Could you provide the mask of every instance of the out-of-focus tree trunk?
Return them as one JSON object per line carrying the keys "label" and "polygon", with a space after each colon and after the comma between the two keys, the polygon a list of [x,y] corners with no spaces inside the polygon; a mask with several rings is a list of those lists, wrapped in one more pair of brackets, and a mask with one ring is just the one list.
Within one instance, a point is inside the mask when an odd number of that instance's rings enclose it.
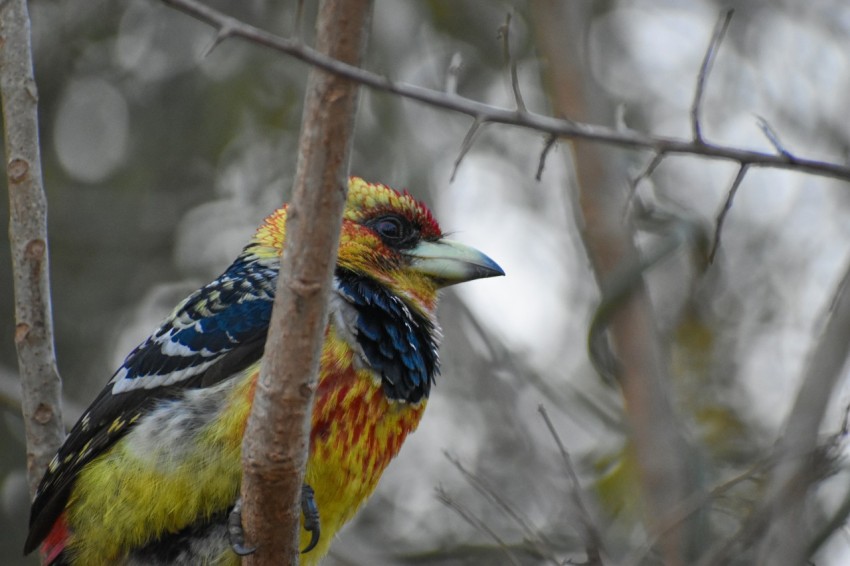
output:
{"label": "out-of-focus tree trunk", "polygon": [[[619,384],[622,388],[639,468],[647,530],[652,535],[657,534],[689,493],[688,446],[681,434],[671,403],[668,372],[659,340],[652,307],[642,281],[637,279],[633,291],[612,317],[609,329],[617,359]],[[628,194],[621,150],[593,143],[577,142],[572,144],[572,160],[577,179],[575,210],[585,247],[597,280],[602,290],[617,267],[638,257],[632,226],[624,220]],[[536,0],[532,6],[539,48],[543,57],[555,114],[586,123],[604,124],[613,122],[614,109],[595,85],[590,72],[586,67],[585,39],[594,3]],[[684,528],[675,527],[667,530],[660,539],[660,550],[668,566],[687,563]]]}
{"label": "out-of-focus tree trunk", "polygon": [[[244,563],[254,565],[297,564],[299,551],[300,497],[309,439],[310,417],[327,314],[327,296],[330,289],[337,250],[342,214],[346,199],[348,171],[359,86],[346,80],[313,68],[310,75],[301,132],[297,169],[292,201],[288,209],[286,242],[264,357],[253,406],[243,442],[243,476],[242,493],[247,543],[257,548],[256,553],[245,558]],[[330,56],[358,66],[364,54],[372,10],[371,0],[324,0],[319,10],[317,48]]]}

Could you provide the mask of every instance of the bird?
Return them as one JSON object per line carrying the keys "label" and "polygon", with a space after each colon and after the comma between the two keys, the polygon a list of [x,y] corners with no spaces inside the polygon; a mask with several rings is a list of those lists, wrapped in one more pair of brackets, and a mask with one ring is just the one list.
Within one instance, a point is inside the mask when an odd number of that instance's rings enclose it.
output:
{"label": "bird", "polygon": [[[239,520],[242,441],[265,346],[285,238],[286,204],[267,216],[238,256],[221,275],[184,299],[150,336],[133,349],[73,427],[44,474],[33,500],[24,554],[40,549],[43,562],[52,566],[240,564],[240,555],[252,550],[243,544]],[[446,238],[429,209],[407,192],[353,177],[349,178],[309,432],[308,456],[302,497],[301,564],[317,565],[328,552],[333,537],[374,491],[382,473],[420,421],[440,368],[438,349],[442,334],[436,315],[439,289],[458,283],[505,274],[499,265],[481,251]]]}

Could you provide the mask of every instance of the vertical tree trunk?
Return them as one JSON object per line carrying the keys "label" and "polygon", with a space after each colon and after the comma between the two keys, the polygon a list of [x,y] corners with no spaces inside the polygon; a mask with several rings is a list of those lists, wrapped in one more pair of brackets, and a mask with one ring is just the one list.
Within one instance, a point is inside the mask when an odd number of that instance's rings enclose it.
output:
{"label": "vertical tree trunk", "polygon": [[[669,377],[658,335],[651,305],[642,281],[636,281],[635,289],[613,315],[609,328],[619,368],[618,378],[623,394],[639,469],[646,527],[651,537],[658,533],[691,490],[688,466],[689,447],[680,432],[670,399]],[[623,211],[627,209],[628,192],[618,150],[586,142],[578,142],[572,145],[573,163],[577,178],[577,219],[586,250],[601,288],[616,269],[639,255],[634,243],[632,227],[623,222]],[[537,0],[532,4],[540,51],[548,63],[548,77],[555,114],[582,122],[603,123],[612,121],[614,112],[601,93],[595,92],[591,74],[582,68],[586,59],[584,35],[589,28],[592,5],[582,3],[560,3],[549,0]],[[679,526],[665,531],[659,540],[664,563],[669,566],[686,564],[687,544],[683,526]]]}
{"label": "vertical tree trunk", "polygon": [[[343,209],[346,201],[348,168],[359,88],[356,84],[312,68],[308,83],[294,191],[287,217],[285,249],[260,377],[243,443],[243,518],[248,544],[258,547],[256,553],[244,559],[247,565],[297,564],[301,489],[309,439],[310,416],[327,313],[327,298],[332,279]],[[372,0],[322,0],[318,18],[317,49],[333,57],[359,67],[364,52],[372,10]]]}
{"label": "vertical tree trunk", "polygon": [[6,172],[10,203],[9,231],[14,283],[16,325],[14,334],[22,387],[22,405],[27,441],[27,467],[30,495],[34,495],[41,476],[64,438],[60,401],[61,381],[56,367],[50,294],[46,215],[47,205],[42,182],[38,132],[37,104],[38,100],[32,62],[30,24],[26,0],[7,0],[0,8],[0,78],[6,154]]}

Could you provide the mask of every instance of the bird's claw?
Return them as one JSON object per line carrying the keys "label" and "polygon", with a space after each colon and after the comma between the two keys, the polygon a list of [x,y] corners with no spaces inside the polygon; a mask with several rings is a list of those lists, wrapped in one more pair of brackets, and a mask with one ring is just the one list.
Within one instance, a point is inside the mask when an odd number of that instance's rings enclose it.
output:
{"label": "bird's claw", "polygon": [[[311,539],[307,546],[301,552],[306,553],[312,550],[318,543],[320,539],[320,520],[318,508],[315,502],[314,491],[308,484],[303,484],[302,489],[301,502],[302,512],[304,516],[304,529],[311,533]],[[244,556],[252,554],[256,551],[256,547],[245,546],[244,533],[242,525],[242,500],[240,496],[228,516],[227,528],[230,545],[234,553],[240,556]]]}
{"label": "bird's claw", "polygon": [[318,544],[320,537],[320,520],[318,508],[315,501],[314,492],[313,488],[309,485],[305,483],[302,487],[301,503],[302,511],[304,518],[304,529],[311,533],[311,539],[306,548],[301,551],[302,554],[310,551]]}
{"label": "bird's claw", "polygon": [[234,553],[240,556],[244,556],[252,554],[256,551],[256,547],[249,546],[245,546],[244,533],[242,522],[242,514],[241,510],[242,504],[241,496],[236,502],[228,517],[227,528],[230,545]]}

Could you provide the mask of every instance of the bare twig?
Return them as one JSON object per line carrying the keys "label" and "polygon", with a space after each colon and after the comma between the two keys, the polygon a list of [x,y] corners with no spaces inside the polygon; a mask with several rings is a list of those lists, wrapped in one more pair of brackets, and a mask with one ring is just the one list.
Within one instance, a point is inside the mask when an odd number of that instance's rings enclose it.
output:
{"label": "bare twig", "polygon": [[499,34],[503,41],[503,53],[505,60],[509,67],[511,85],[518,112],[527,112],[519,83],[516,62],[512,55],[510,47],[510,27],[512,16],[511,12],[507,12],[505,23],[499,28]]}
{"label": "bare twig", "polygon": [[446,94],[453,95],[457,94],[458,79],[462,66],[463,61],[462,56],[458,51],[452,55],[447,71],[445,90]]}
{"label": "bare twig", "polygon": [[401,83],[331,58],[294,40],[280,37],[230,17],[195,0],[162,0],[166,3],[216,28],[227,26],[232,27],[232,35],[286,54],[318,68],[378,90],[388,92],[435,107],[461,113],[486,122],[517,126],[571,139],[596,141],[618,147],[648,150],[656,153],[696,155],[711,159],[726,160],[754,166],[782,169],[850,181],[850,166],[797,157],[791,162],[785,156],[685,139],[655,136],[631,130],[624,130],[552,117],[528,111],[524,112],[497,107],[456,95],[415,85]]}
{"label": "bare twig", "polygon": [[[342,215],[346,200],[348,169],[359,87],[355,83],[313,68],[309,77],[292,200],[287,212],[286,239],[271,321],[251,413],[243,440],[243,518],[248,543],[258,549],[242,561],[253,566],[279,564],[297,565],[299,553],[300,498],[307,455],[309,426],[322,340],[327,322],[327,299],[335,263]],[[363,55],[372,11],[372,0],[322,0],[317,23],[317,47],[332,56],[358,65]]]}
{"label": "bare twig", "polygon": [[727,30],[733,14],[733,10],[729,9],[720,16],[715,26],[710,43],[705,53],[698,75],[694,98],[691,109],[691,122],[694,141],[700,144],[704,143],[701,129],[700,118],[701,109],[706,82],[720,45]]}
{"label": "bare twig", "polygon": [[481,127],[484,122],[480,119],[477,116],[464,138],[458,155],[454,162],[450,178],[450,182],[454,182],[456,174],[463,159],[472,147]]}
{"label": "bare twig", "polygon": [[468,523],[475,528],[490,537],[504,552],[511,563],[516,566],[522,566],[506,542],[501,539],[498,534],[489,527],[486,522],[478,518],[469,510],[452,499],[442,488],[438,487],[436,490],[437,498],[447,507],[454,511]]}
{"label": "bare twig", "polygon": [[665,534],[668,530],[674,528],[695,513],[702,509],[711,502],[742,482],[753,479],[760,473],[767,469],[773,463],[769,457],[759,461],[748,469],[719,484],[707,491],[694,492],[688,499],[684,500],[676,511],[657,526],[656,532],[652,533],[649,540],[642,548],[637,550],[632,557],[625,560],[623,564],[644,564],[646,556],[657,543],[659,538]]}
{"label": "bare twig", "polygon": [[817,445],[819,427],[833,389],[845,365],[850,345],[850,294],[847,283],[850,279],[850,262],[837,289],[840,295],[807,362],[802,375],[801,387],[786,423],[784,432],[776,446],[779,461],[770,479],[765,495],[766,507],[770,514],[767,535],[762,539],[759,564],[804,564],[809,541],[805,537],[806,530],[799,525],[810,485],[816,480],[815,461],[811,456],[811,447]]}
{"label": "bare twig", "polygon": [[555,134],[550,134],[546,139],[545,143],[540,155],[539,162],[535,178],[538,182],[541,181],[546,159],[548,154],[557,142],[558,138]]}
{"label": "bare twig", "polygon": [[665,155],[661,153],[657,153],[653,157],[641,171],[633,178],[629,181],[629,194],[626,206],[623,214],[624,218],[628,216],[636,199],[638,186],[644,179],[648,179],[654,172],[664,159]]}
{"label": "bare twig", "polygon": [[529,519],[523,515],[508,502],[493,488],[487,484],[484,480],[465,468],[459,460],[447,452],[443,452],[445,456],[465,478],[473,488],[499,508],[519,526],[525,534],[528,542],[541,557],[545,557],[556,566],[560,566],[560,562],[551,554],[551,550],[544,548],[541,543],[551,546],[542,534],[531,526]]}
{"label": "bare twig", "polygon": [[223,25],[216,30],[216,33],[209,45],[204,49],[201,55],[201,58],[206,58],[221,44],[227,39],[231,38],[234,35],[232,27],[227,25]]}
{"label": "bare twig", "polygon": [[709,263],[713,263],[720,243],[722,229],[726,218],[732,206],[734,199],[741,184],[748,170],[748,166],[741,164],[727,194],[724,204],[716,219],[714,236],[708,259]]}
{"label": "bare twig", "polygon": [[0,89],[2,96],[7,177],[10,205],[9,229],[14,287],[16,327],[14,335],[22,388],[22,405],[27,443],[27,471],[30,495],[34,495],[41,476],[64,439],[61,405],[61,382],[56,365],[51,307],[47,229],[47,202],[43,187],[39,146],[37,108],[37,90],[33,74],[30,23],[26,0],[7,0],[0,5]]}
{"label": "bare twig", "polygon": [[605,552],[601,536],[593,521],[591,516],[582,499],[580,482],[568,453],[560,437],[543,405],[539,405],[538,410],[557,445],[564,464],[565,469],[570,485],[570,494],[578,513],[582,528],[581,537],[584,542],[588,563],[598,565],[603,564],[601,556]]}
{"label": "bare twig", "polygon": [[784,146],[779,139],[778,135],[765,118],[757,115],[757,124],[767,139],[776,150],[778,154],[783,156],[789,160],[793,161],[795,158]]}

